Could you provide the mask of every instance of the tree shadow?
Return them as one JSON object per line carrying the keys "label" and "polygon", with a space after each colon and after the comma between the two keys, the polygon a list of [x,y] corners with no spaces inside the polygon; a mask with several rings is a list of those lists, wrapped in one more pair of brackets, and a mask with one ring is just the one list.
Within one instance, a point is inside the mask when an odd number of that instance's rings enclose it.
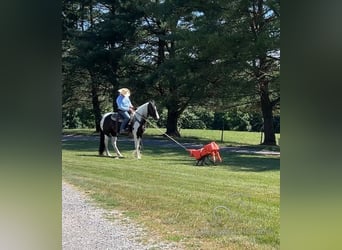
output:
{"label": "tree shadow", "polygon": [[[194,157],[191,157],[189,153],[185,149],[174,147],[169,147],[146,142],[142,147],[142,154],[145,154],[165,160],[165,163],[170,163],[178,165],[187,165],[197,167],[221,168],[233,171],[259,172],[266,171],[280,171],[280,156],[262,155],[251,153],[232,152],[224,150],[220,151],[221,156],[223,161],[215,164],[209,163],[205,165],[196,165],[197,161]],[[105,156],[98,156],[98,142],[90,141],[77,141],[72,140],[68,141],[64,141],[62,145],[62,149],[73,151],[81,151],[77,156],[88,157],[107,157]],[[130,141],[121,141],[117,143],[120,150],[123,154],[131,152],[134,150],[134,144]],[[115,154],[111,145],[109,145],[111,153]],[[81,153],[91,151],[94,153]],[[115,157],[108,157],[110,159],[115,159]]]}
{"label": "tree shadow", "polygon": [[276,171],[280,170],[280,156],[274,156],[251,154],[228,153],[224,155],[223,163],[219,164],[221,167],[236,171],[256,172],[269,171]]}
{"label": "tree shadow", "polygon": [[62,149],[72,151],[89,151],[98,150],[98,145],[91,141],[66,141],[62,142]]}
{"label": "tree shadow", "polygon": [[[76,154],[76,156],[79,156],[93,158],[104,158],[115,159],[119,159],[119,157],[115,155],[114,156],[114,152],[112,156],[101,155],[97,154]],[[122,157],[120,158],[124,158],[126,157]]]}
{"label": "tree shadow", "polygon": [[[280,171],[280,155],[264,155],[252,153],[242,153],[225,151],[219,152],[222,158],[222,162],[213,163],[206,160],[207,164],[201,165],[197,165],[197,159],[190,156],[189,152],[185,151],[180,148],[158,147],[149,145],[142,149],[142,153],[159,156],[164,158],[166,162],[170,160],[175,164],[185,165],[189,165],[197,167],[218,167],[234,171],[258,172],[267,171]],[[174,159],[173,155],[178,156]],[[185,156],[180,158],[179,156]]]}
{"label": "tree shadow", "polygon": [[[68,141],[64,141],[62,144],[62,149],[68,150],[71,151],[91,151],[98,152],[99,144],[99,142],[89,141],[81,141],[72,140]],[[117,142],[117,145],[120,150],[128,150],[133,149],[134,145],[132,142],[128,141],[119,141],[121,142]],[[113,148],[110,142],[108,144],[109,150],[113,151]]]}

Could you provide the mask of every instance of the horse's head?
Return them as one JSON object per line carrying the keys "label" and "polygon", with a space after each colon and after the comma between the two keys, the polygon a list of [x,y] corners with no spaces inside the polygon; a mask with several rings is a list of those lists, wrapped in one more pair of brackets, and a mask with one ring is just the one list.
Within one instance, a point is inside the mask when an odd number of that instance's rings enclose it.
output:
{"label": "horse's head", "polygon": [[159,115],[155,104],[154,100],[153,100],[149,102],[148,105],[148,115],[152,117],[157,120],[159,119]]}

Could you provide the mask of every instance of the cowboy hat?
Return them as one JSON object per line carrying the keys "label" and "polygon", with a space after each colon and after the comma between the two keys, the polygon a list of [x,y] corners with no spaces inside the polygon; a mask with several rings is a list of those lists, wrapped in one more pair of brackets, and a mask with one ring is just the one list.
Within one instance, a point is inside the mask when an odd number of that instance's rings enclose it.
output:
{"label": "cowboy hat", "polygon": [[118,90],[119,93],[127,97],[130,96],[130,90],[127,88],[122,88]]}

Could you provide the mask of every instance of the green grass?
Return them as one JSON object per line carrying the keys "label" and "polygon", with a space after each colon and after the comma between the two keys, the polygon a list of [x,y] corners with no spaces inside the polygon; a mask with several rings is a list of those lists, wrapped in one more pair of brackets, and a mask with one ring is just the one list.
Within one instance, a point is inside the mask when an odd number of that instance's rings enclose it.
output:
{"label": "green grass", "polygon": [[[266,156],[220,152],[224,162],[215,166],[194,166],[196,160],[190,157],[186,151],[179,147],[171,148],[157,147],[144,143],[143,155],[141,160],[136,160],[132,154],[133,144],[128,141],[120,141],[118,146],[126,158],[118,159],[97,156],[97,141],[67,141],[63,143],[62,162],[64,179],[88,192],[99,204],[108,209],[119,209],[136,221],[146,226],[151,232],[159,234],[164,240],[180,242],[189,249],[279,249],[280,231],[280,217],[279,213],[280,197],[280,158],[276,156]],[[242,144],[253,145],[256,135],[237,132],[229,132],[229,140],[235,143],[238,138],[245,138]],[[205,131],[204,136],[217,132]],[[202,142],[210,139],[202,137]],[[151,130],[149,136],[154,136]]]}

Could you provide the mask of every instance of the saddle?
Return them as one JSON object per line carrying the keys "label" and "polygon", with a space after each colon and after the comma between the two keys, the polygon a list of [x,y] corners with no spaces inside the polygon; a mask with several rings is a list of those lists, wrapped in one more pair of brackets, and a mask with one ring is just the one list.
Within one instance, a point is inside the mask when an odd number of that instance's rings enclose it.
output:
{"label": "saddle", "polygon": [[[113,113],[110,118],[114,121],[116,122],[117,129],[118,127],[119,129],[118,123],[122,123],[123,122],[123,118],[120,114],[119,112],[113,112]],[[130,114],[130,119],[126,127],[131,131],[132,129],[133,114]]]}
{"label": "saddle", "polygon": [[117,112],[113,112],[113,115],[112,113],[111,118],[113,121],[122,122],[123,120],[122,116]]}

